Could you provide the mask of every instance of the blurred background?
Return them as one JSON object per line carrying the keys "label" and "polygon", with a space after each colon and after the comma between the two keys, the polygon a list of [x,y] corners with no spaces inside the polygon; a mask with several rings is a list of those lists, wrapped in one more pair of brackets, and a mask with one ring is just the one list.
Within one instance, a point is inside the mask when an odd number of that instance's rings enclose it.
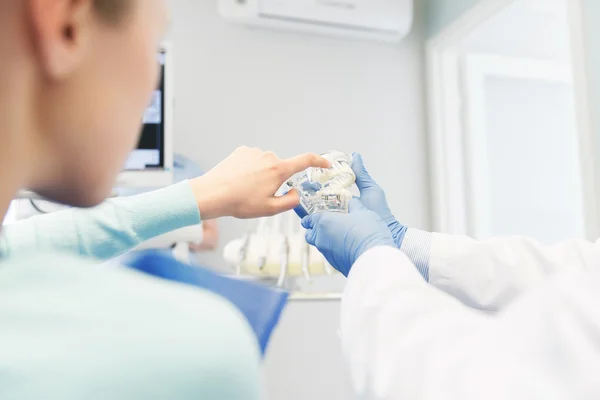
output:
{"label": "blurred background", "polygon": [[[424,52],[425,30],[425,4],[416,4],[415,23],[410,34],[400,42],[391,43],[277,29],[249,28],[222,18],[217,1],[178,0],[172,2],[173,25],[170,37],[175,61],[176,99],[174,148],[195,159],[204,168],[209,168],[229,154],[236,146],[244,144],[274,151],[283,158],[303,152],[358,151],[362,153],[371,172],[386,190],[391,204],[399,218],[411,226],[426,228],[431,226],[429,175],[425,112],[425,71]],[[347,375],[337,332],[339,324],[339,300],[290,302],[273,338],[265,364],[267,387],[271,399],[353,399],[354,394]],[[230,240],[244,235],[253,222],[224,219],[219,222],[221,247]],[[222,264],[221,252],[199,255],[201,262],[212,265]]]}
{"label": "blurred background", "polygon": [[[326,152],[332,150],[362,153],[370,173],[386,191],[391,208],[400,222],[412,228],[464,234],[480,238],[496,235],[524,234],[548,243],[572,237],[598,238],[598,144],[600,112],[600,37],[596,27],[600,17],[600,2],[593,0],[413,0],[171,0],[173,24],[169,34],[166,81],[170,95],[162,98],[163,105],[174,101],[173,113],[164,115],[172,133],[164,150],[184,157],[201,172],[211,168],[240,145],[257,146],[286,158],[302,152]],[[270,399],[354,399],[337,336],[340,301],[334,296],[291,301],[267,353],[265,371]],[[203,232],[215,244],[190,250],[193,261],[228,273],[234,268],[224,257],[224,247],[256,229],[257,221],[217,220],[215,233]],[[345,281],[335,276],[317,282],[320,292],[339,294]],[[16,220],[37,211],[12,208],[7,220]],[[152,117],[156,119],[162,97],[155,95]]]}

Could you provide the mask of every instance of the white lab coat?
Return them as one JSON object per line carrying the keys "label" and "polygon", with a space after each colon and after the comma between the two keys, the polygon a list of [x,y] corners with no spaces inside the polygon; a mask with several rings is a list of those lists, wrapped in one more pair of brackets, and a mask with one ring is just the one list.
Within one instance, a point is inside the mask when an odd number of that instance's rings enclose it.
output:
{"label": "white lab coat", "polygon": [[361,398],[378,399],[600,399],[600,243],[573,241],[547,247],[525,238],[494,239],[480,242],[468,238],[435,234],[432,240],[430,263],[430,284],[426,283],[408,258],[399,250],[382,247],[371,249],[360,257],[351,270],[342,303],[341,330],[343,350],[349,362],[352,379]]}

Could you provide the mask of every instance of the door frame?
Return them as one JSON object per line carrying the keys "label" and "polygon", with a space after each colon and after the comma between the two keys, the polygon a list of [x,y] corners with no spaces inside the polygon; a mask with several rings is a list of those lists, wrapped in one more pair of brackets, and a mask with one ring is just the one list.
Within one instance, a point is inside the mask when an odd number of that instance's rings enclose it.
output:
{"label": "door frame", "polygon": [[[459,44],[481,24],[493,17],[517,0],[482,0],[447,27],[427,41],[426,48],[429,148],[430,152],[433,230],[439,232],[459,234],[469,234],[473,231],[469,221],[468,184],[465,172],[468,167],[464,145],[463,106],[460,94],[462,90],[458,61],[459,57]],[[591,240],[598,239],[600,222],[598,218],[598,189],[595,183],[596,171],[600,171],[600,165],[594,158],[594,141],[587,83],[586,57],[581,0],[569,0],[569,15],[571,31],[572,75],[580,157],[580,168],[582,172],[583,208],[586,218],[586,237]]]}

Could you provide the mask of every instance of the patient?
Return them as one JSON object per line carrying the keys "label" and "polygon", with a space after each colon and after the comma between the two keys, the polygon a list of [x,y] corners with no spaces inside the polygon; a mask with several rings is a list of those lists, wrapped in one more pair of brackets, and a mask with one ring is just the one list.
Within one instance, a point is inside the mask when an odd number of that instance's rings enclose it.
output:
{"label": "patient", "polygon": [[[105,202],[92,210],[71,209],[15,224],[2,233],[0,272],[0,398],[123,399],[149,398],[196,399],[257,399],[260,391],[258,346],[246,321],[229,303],[207,292],[154,279],[125,268],[102,266],[96,261],[123,253],[142,241],[168,231],[223,216],[246,218],[270,215],[288,210],[299,204],[296,192],[277,199],[273,194],[289,176],[310,166],[327,167],[325,159],[309,154],[285,160],[257,149],[241,148],[204,176],[153,193]],[[16,192],[26,186],[55,201],[79,207],[96,207],[110,193],[114,179],[137,138],[141,117],[159,76],[154,54],[167,25],[165,0],[0,0],[0,212],[3,216]]]}

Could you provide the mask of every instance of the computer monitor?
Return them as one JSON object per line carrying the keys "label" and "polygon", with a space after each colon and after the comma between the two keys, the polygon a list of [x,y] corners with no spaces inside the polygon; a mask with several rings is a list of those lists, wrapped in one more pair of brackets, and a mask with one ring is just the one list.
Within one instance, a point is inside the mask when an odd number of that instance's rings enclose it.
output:
{"label": "computer monitor", "polygon": [[132,151],[127,160],[123,171],[119,176],[117,182],[117,188],[137,187],[156,187],[167,186],[173,182],[173,152],[172,148],[173,134],[173,94],[171,53],[168,44],[163,44],[157,55],[161,71],[160,84],[154,92],[150,103],[144,114],[142,132],[136,149]]}

